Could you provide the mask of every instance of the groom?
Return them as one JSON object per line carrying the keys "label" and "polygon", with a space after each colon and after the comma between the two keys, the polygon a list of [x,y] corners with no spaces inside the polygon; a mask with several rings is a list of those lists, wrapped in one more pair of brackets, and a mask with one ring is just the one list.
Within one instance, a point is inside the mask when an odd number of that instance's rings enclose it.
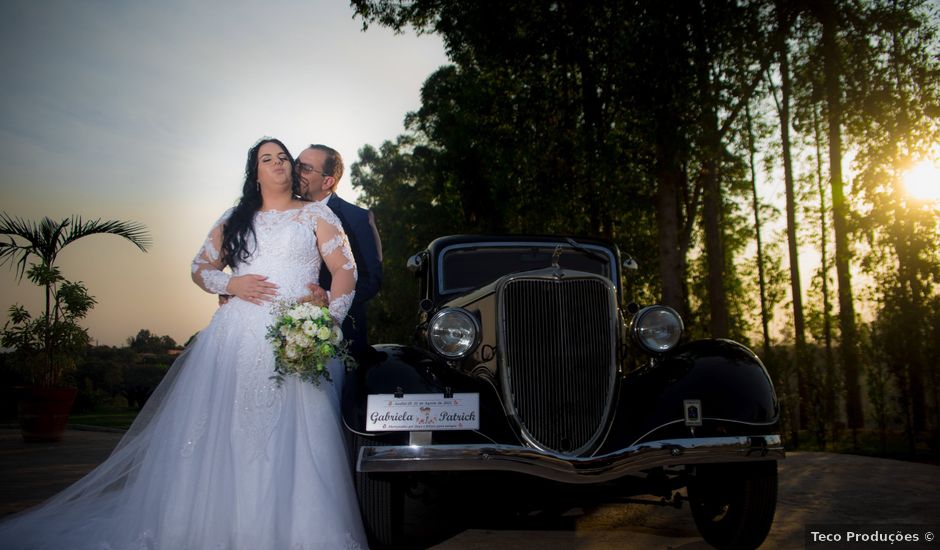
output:
{"label": "groom", "polygon": [[[366,304],[380,289],[382,277],[380,238],[371,212],[345,201],[334,193],[343,173],[344,168],[342,156],[333,148],[320,144],[313,144],[299,154],[295,167],[300,180],[300,190],[307,200],[321,202],[330,208],[339,219],[348,238],[357,265],[358,275],[354,300],[342,327],[346,339],[350,341],[350,351],[354,357],[359,357],[368,345],[367,339],[368,329],[366,314]],[[325,302],[325,289],[330,288],[332,279],[328,269],[321,264],[319,286],[311,285],[311,290]]]}

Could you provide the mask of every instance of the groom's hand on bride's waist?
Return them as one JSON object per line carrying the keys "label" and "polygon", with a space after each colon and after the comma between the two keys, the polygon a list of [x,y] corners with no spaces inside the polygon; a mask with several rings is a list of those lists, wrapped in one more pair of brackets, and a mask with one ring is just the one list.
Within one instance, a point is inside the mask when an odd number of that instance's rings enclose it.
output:
{"label": "groom's hand on bride's waist", "polygon": [[308,302],[320,306],[328,306],[328,297],[326,291],[315,283],[311,283],[307,285],[310,292],[298,300],[299,303],[304,303]]}
{"label": "groom's hand on bride's waist", "polygon": [[228,295],[233,295],[243,300],[259,305],[263,303],[272,301],[277,295],[277,291],[278,285],[267,281],[267,276],[251,274],[231,277],[226,289]]}

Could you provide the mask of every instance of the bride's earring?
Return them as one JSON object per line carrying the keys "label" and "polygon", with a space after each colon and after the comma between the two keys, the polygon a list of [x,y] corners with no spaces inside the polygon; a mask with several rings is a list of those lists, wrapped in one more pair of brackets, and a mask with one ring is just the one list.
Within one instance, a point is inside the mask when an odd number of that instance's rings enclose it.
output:
{"label": "bride's earring", "polygon": [[260,194],[260,181],[257,181],[256,179],[256,189]]}

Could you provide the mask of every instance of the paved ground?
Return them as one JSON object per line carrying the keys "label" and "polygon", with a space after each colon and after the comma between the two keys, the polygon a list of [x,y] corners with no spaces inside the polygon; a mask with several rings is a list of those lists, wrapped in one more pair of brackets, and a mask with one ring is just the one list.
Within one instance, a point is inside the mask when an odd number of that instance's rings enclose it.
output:
{"label": "paved ground", "polygon": [[123,433],[79,430],[67,430],[62,442],[53,443],[23,443],[18,429],[0,428],[0,517],[19,511],[39,503],[65,488],[106,459]]}
{"label": "paved ground", "polygon": [[[840,523],[866,527],[890,523],[940,526],[940,497],[935,489],[940,477],[940,466],[826,453],[791,453],[780,465],[780,490],[775,524],[764,548],[779,549],[802,548],[804,526],[808,523]],[[633,548],[698,550],[709,548],[697,534],[687,506],[680,509],[629,504],[610,504],[588,510],[575,510],[549,521],[527,521],[498,530],[470,529],[436,546],[435,550],[468,550],[502,548],[556,548],[597,549],[625,547]],[[23,444],[17,430],[0,428],[0,517],[38,503],[67,486],[107,457],[122,434],[91,431],[68,430],[63,442],[52,444]],[[940,548],[940,542],[936,542],[924,548]]]}
{"label": "paved ground", "polygon": [[[804,549],[804,527],[808,524],[845,524],[869,530],[888,524],[923,525],[924,530],[940,535],[940,498],[936,489],[940,476],[940,466],[839,454],[798,452],[790,454],[779,466],[779,496],[774,525],[762,549]],[[702,550],[711,548],[697,533],[687,505],[679,509],[631,504],[609,504],[596,509],[576,511],[557,523],[555,530],[516,531],[467,530],[437,546],[434,550],[480,550],[492,548],[543,547],[581,549],[624,548]],[[852,546],[860,548],[905,548],[905,546],[869,545]],[[933,543],[916,548],[940,548],[940,540]]]}

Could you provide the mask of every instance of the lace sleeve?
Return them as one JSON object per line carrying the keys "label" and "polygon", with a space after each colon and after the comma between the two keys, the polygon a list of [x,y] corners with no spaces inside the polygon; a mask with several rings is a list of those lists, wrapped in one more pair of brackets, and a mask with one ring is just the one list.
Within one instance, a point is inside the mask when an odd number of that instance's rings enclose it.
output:
{"label": "lace sleeve", "polygon": [[233,209],[229,209],[211,228],[205,241],[194,258],[191,265],[193,282],[208,292],[219,294],[225,294],[231,275],[223,271],[225,266],[222,262],[221,256],[222,234],[223,227]]}
{"label": "lace sleeve", "polygon": [[328,208],[322,207],[316,213],[316,224],[315,228],[318,246],[322,259],[332,275],[332,283],[328,293],[329,297],[329,308],[331,315],[338,324],[342,323],[352,304],[355,293],[356,282],[358,278],[357,268],[347,236],[343,230],[339,219]]}

